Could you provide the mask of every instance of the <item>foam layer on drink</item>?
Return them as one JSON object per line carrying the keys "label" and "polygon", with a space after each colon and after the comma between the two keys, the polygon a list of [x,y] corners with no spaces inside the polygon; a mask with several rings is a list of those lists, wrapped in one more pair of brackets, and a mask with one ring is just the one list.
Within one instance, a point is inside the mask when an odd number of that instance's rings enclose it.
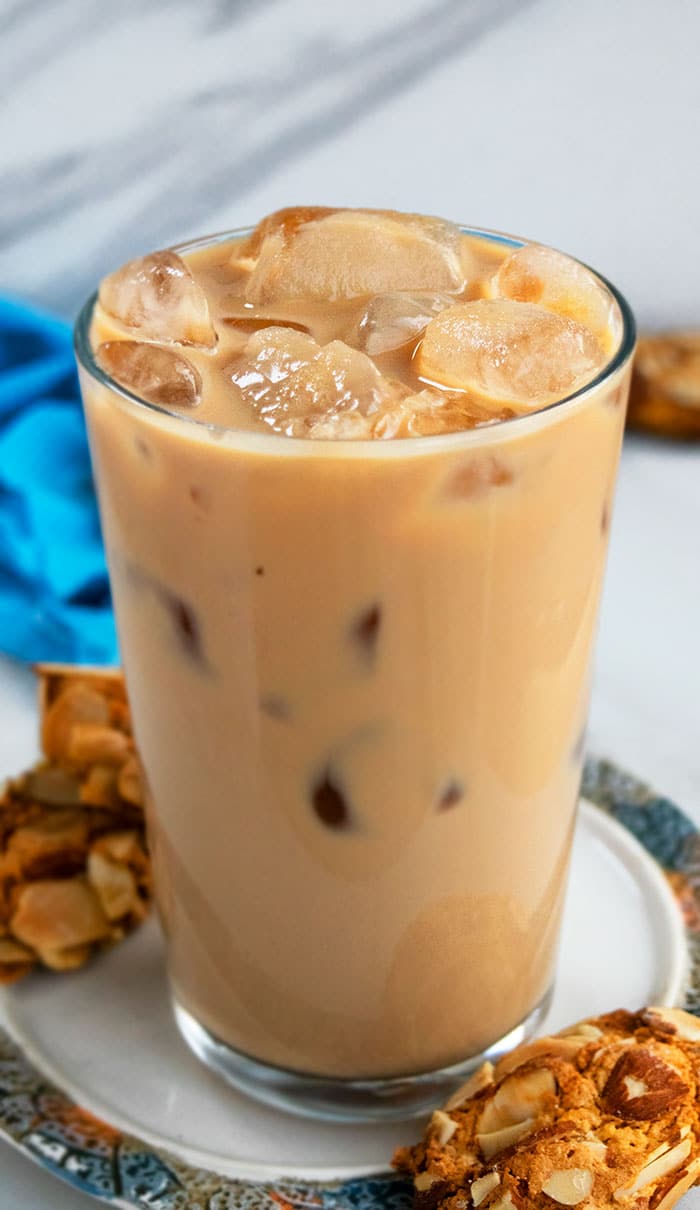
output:
{"label": "foam layer on drink", "polygon": [[361,439],[421,436],[481,427],[547,406],[579,390],[596,377],[619,344],[621,324],[614,298],[593,273],[564,255],[538,245],[509,246],[471,234],[444,220],[387,211],[356,211],[309,207],[284,210],[265,218],[250,236],[182,254],[167,249],[128,263],[102,282],[93,330],[96,359],[105,372],[136,395],[158,405],[192,412],[201,421],[235,429],[269,431],[296,438]]}

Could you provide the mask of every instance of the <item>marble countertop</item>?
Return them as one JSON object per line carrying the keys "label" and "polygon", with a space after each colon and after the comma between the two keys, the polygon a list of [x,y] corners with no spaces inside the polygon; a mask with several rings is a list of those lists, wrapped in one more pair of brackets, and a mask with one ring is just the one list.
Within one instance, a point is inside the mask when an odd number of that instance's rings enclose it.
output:
{"label": "marble countertop", "polygon": [[[700,160],[696,154],[700,93],[695,51],[700,37],[700,9],[694,1],[590,0],[584,5],[557,0],[329,0],[126,0],[111,6],[96,0],[0,0],[0,148],[0,284],[69,318],[103,272],[130,256],[200,232],[245,224],[277,206],[298,202],[406,207],[529,235],[564,248],[599,268],[626,292],[643,325],[700,325],[697,236]],[[590,735],[590,749],[614,757],[671,795],[700,822],[700,558],[700,451],[629,437],[624,449],[599,641]],[[32,757],[36,743],[32,680],[26,670],[0,660],[0,769],[10,769]],[[0,1210],[77,1210],[90,1202],[0,1146]],[[700,1209],[700,1191],[683,1203]]]}

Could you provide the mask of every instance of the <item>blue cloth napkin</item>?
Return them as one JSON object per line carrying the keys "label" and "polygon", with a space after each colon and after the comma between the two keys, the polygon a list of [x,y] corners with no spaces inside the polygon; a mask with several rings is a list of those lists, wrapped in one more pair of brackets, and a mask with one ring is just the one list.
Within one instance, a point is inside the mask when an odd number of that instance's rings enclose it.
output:
{"label": "blue cloth napkin", "polygon": [[0,298],[0,650],[23,660],[51,660],[85,663],[108,663],[116,661],[117,648],[105,562],[69,326],[16,301]]}

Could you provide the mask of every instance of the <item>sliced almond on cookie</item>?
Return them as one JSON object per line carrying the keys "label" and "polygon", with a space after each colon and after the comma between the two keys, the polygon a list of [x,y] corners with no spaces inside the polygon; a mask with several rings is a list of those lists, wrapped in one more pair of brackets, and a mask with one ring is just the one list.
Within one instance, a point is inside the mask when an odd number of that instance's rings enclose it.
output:
{"label": "sliced almond on cookie", "polygon": [[602,1031],[599,1027],[588,1021],[584,1020],[558,1032],[556,1036],[560,1038],[584,1038],[588,1041],[598,1040],[604,1036]]}
{"label": "sliced almond on cookie", "polygon": [[614,1194],[615,1200],[622,1201],[635,1195],[649,1184],[657,1182],[683,1165],[691,1153],[691,1140],[686,1138],[676,1145],[645,1164],[632,1183],[617,1190]]}
{"label": "sliced almond on cookie", "polygon": [[473,1206],[478,1207],[481,1203],[500,1183],[500,1175],[496,1172],[491,1171],[473,1181],[470,1190]]}
{"label": "sliced almond on cookie", "polygon": [[91,953],[92,946],[88,944],[54,950],[44,949],[38,951],[41,962],[49,969],[60,972],[78,969],[86,963]]}
{"label": "sliced almond on cookie", "polygon": [[529,1118],[518,1123],[487,1133],[480,1132],[476,1133],[476,1140],[485,1159],[490,1160],[504,1150],[532,1131],[535,1124],[535,1118]]}
{"label": "sliced almond on cookie", "polygon": [[669,1007],[654,1007],[647,1008],[643,1014],[652,1026],[659,1022],[668,1027],[677,1036],[683,1040],[700,1043],[700,1019],[696,1016],[679,1008]]}
{"label": "sliced almond on cookie", "polygon": [[573,1206],[582,1201],[590,1195],[593,1185],[593,1173],[589,1170],[584,1168],[556,1169],[542,1185],[542,1192],[562,1205]]}
{"label": "sliced almond on cookie", "polygon": [[414,1179],[414,1188],[419,1192],[427,1192],[440,1178],[428,1172],[419,1172]]}
{"label": "sliced almond on cookie", "polygon": [[79,766],[93,764],[122,766],[131,752],[132,742],[125,734],[109,726],[91,722],[76,723],[70,728],[66,743],[66,757],[71,763]]}
{"label": "sliced almond on cookie", "polygon": [[662,1199],[657,1204],[654,1210],[670,1210],[677,1202],[700,1178],[700,1157],[693,1161],[677,1182],[667,1189]]}
{"label": "sliced almond on cookie", "polygon": [[506,1191],[506,1193],[497,1201],[491,1205],[490,1210],[509,1210],[513,1205],[513,1199],[510,1191]]}
{"label": "sliced almond on cookie", "polygon": [[504,1079],[492,1097],[487,1101],[478,1121],[478,1132],[489,1133],[503,1129],[536,1117],[552,1105],[556,1092],[556,1084],[552,1072],[542,1066],[525,1071],[518,1069]]}
{"label": "sliced almond on cookie", "polygon": [[435,1110],[431,1116],[428,1128],[433,1135],[439,1146],[445,1146],[453,1136],[457,1129],[457,1124],[448,1114],[441,1110]]}
{"label": "sliced almond on cookie", "polygon": [[545,1057],[557,1058],[569,1061],[586,1045],[593,1039],[579,1035],[572,1035],[566,1036],[554,1035],[535,1040],[531,1042],[523,1044],[499,1060],[496,1066],[495,1075],[497,1079],[515,1071],[530,1060]]}
{"label": "sliced almond on cookie", "polygon": [[110,933],[109,922],[95,893],[84,878],[80,876],[68,879],[38,881],[27,884],[20,892],[16,909],[10,921],[11,932],[22,942],[42,954],[59,952],[105,939]]}
{"label": "sliced almond on cookie", "polygon": [[457,1108],[478,1092],[494,1083],[494,1066],[490,1061],[486,1061],[449,1097],[444,1106],[445,1110],[450,1111]]}
{"label": "sliced almond on cookie", "polygon": [[109,705],[96,689],[93,689],[81,681],[67,686],[48,707],[42,723],[42,747],[49,760],[66,761],[72,729],[79,724],[107,725],[109,721]]}
{"label": "sliced almond on cookie", "polygon": [[98,851],[94,851],[89,854],[87,862],[87,877],[96,893],[104,913],[110,921],[114,922],[139,910],[140,903],[135,876],[127,866],[115,863]]}

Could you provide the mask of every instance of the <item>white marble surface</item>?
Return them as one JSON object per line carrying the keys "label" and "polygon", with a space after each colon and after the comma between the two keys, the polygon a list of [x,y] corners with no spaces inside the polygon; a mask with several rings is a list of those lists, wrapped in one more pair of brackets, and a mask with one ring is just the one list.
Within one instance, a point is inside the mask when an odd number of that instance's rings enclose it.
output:
{"label": "white marble surface", "polygon": [[[625,289],[643,324],[700,324],[697,230],[700,160],[696,154],[700,99],[696,52],[700,31],[700,7],[692,0],[586,0],[352,0],[121,0],[0,0],[0,149],[0,285],[70,316],[103,271],[135,253],[200,232],[249,222],[267,210],[294,202],[383,205],[427,211],[542,238],[587,259]],[[624,452],[598,652],[590,745],[650,779],[700,820],[700,450],[668,447],[630,439]],[[0,1210],[79,1210],[89,1199],[59,1185],[20,1156],[0,1146]],[[26,671],[0,661],[0,770],[19,766],[35,748],[32,686]],[[700,1209],[697,1191],[683,1205]]]}

